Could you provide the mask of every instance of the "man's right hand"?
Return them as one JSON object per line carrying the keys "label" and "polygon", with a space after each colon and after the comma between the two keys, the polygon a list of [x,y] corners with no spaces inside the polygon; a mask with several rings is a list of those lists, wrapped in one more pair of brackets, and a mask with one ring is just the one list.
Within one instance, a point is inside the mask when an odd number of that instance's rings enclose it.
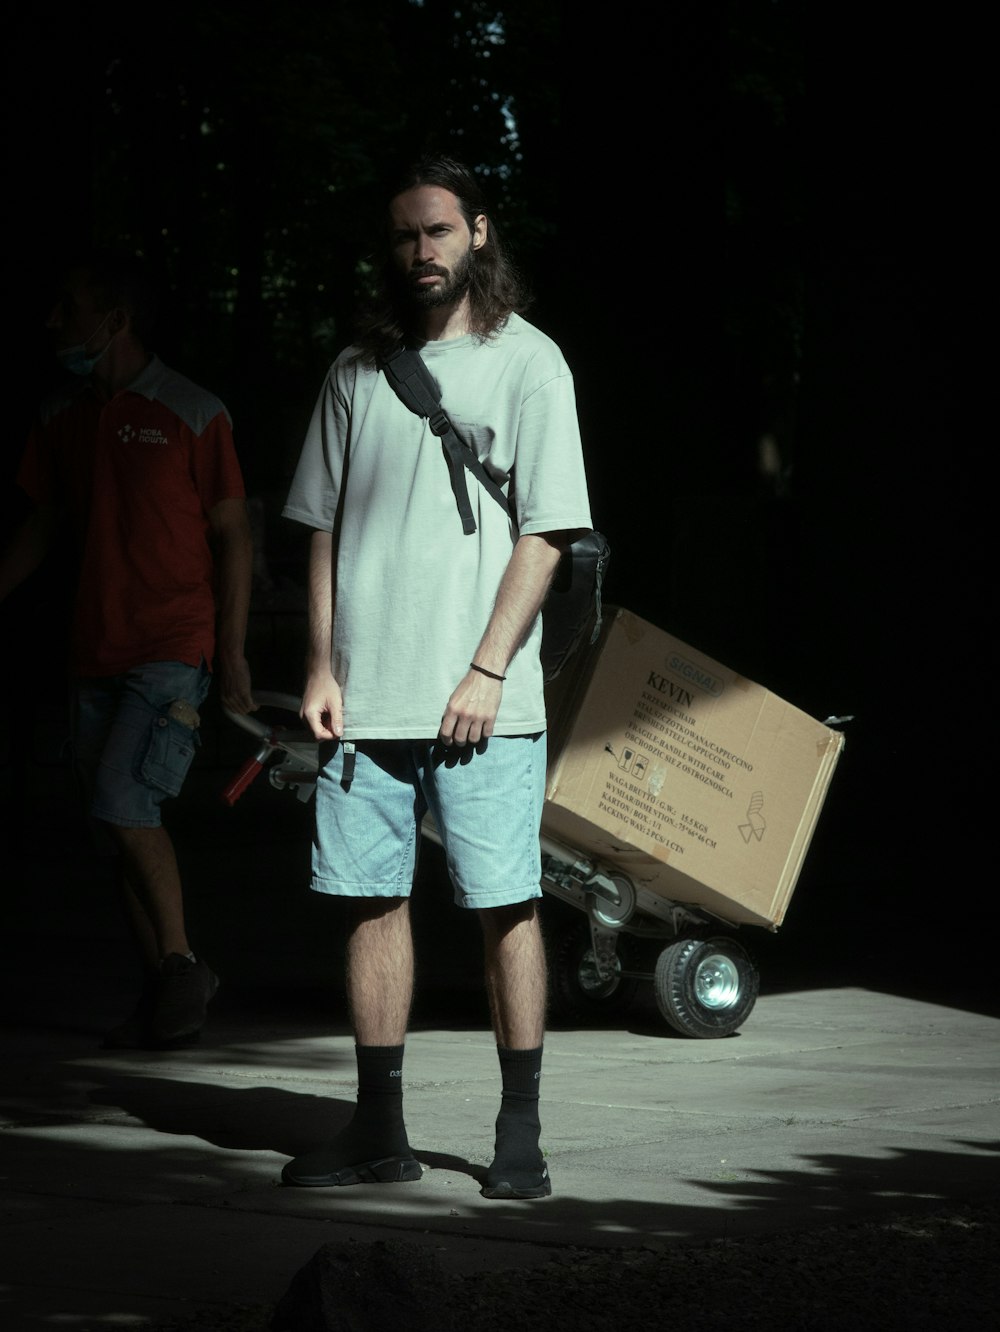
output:
{"label": "man's right hand", "polygon": [[315,739],[319,741],[337,739],[343,735],[343,700],[340,686],[329,670],[310,673],[307,679],[299,714],[309,727]]}

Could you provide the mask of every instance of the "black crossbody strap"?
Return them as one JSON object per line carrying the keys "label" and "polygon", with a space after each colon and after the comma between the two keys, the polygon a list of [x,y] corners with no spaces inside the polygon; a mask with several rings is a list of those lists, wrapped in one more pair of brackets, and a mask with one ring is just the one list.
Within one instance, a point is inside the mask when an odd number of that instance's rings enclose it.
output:
{"label": "black crossbody strap", "polygon": [[476,525],[472,513],[465,476],[467,467],[510,517],[509,502],[503,491],[488,474],[471,448],[461,440],[442,406],[431,374],[417,351],[411,348],[401,347],[382,360],[381,364],[389,382],[405,405],[416,414],[427,419],[432,432],[441,439],[452,487],[466,534],[475,533]]}

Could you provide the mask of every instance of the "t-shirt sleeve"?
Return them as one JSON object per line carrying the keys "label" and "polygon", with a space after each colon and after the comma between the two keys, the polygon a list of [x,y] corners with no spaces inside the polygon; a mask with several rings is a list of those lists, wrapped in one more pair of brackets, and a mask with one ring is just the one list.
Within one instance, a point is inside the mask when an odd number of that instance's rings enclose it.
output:
{"label": "t-shirt sleeve", "polygon": [[592,521],[574,383],[569,369],[564,367],[526,397],[521,406],[514,473],[514,489],[519,533],[524,534],[592,527]]}
{"label": "t-shirt sleeve", "polygon": [[245,485],[228,416],[224,410],[220,410],[196,439],[192,462],[194,480],[203,509],[207,513],[224,500],[235,498],[245,498]]}
{"label": "t-shirt sleeve", "polygon": [[15,477],[15,483],[35,505],[55,503],[58,497],[56,475],[51,450],[48,446],[46,433],[36,425],[30,432]]}
{"label": "t-shirt sleeve", "polygon": [[317,530],[332,531],[341,490],[349,433],[350,412],[345,372],[338,361],[331,369],[318,396],[282,514],[286,517]]}

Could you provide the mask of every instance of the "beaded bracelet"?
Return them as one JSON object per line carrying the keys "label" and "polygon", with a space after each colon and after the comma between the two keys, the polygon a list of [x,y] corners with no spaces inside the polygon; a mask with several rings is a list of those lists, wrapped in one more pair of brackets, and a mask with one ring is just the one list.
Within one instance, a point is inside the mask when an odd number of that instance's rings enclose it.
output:
{"label": "beaded bracelet", "polygon": [[506,680],[507,676],[494,673],[472,662],[470,665],[470,669],[474,670],[490,678],[501,682]]}

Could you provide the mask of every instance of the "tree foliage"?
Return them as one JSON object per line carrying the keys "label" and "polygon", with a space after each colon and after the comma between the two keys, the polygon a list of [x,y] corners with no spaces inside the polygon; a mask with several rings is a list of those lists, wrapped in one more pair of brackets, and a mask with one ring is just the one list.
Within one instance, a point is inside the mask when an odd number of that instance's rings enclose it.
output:
{"label": "tree foliage", "polygon": [[[654,387],[643,374],[630,410],[642,414],[673,412],[680,432],[712,432],[718,347],[690,339],[722,284],[714,243],[726,244],[725,288],[717,338],[726,330],[737,399],[753,397],[759,381],[787,385],[794,370],[799,328],[798,177],[801,35],[793,0],[734,0],[720,16],[678,6],[628,29],[597,32],[555,0],[331,0],[323,4],[184,0],[148,20],[118,0],[84,12],[23,11],[10,21],[8,49],[9,156],[24,208],[11,252],[11,279],[32,319],[42,314],[36,271],[84,240],[124,242],[151,257],[173,296],[159,350],[179,367],[217,389],[238,419],[242,452],[263,485],[286,475],[319,379],[334,353],[348,340],[358,286],[365,281],[381,219],[381,185],[387,166],[426,144],[443,147],[479,168],[488,181],[497,217],[537,292],[536,318],[567,347],[590,420],[616,420],[622,404],[595,371],[609,336],[663,340],[673,378]],[[758,407],[751,405],[723,429],[739,432]],[[651,259],[651,283],[633,277]],[[637,188],[648,168],[653,189]]]}
{"label": "tree foliage", "polygon": [[[45,179],[47,225],[32,240],[56,261],[61,248],[90,240],[125,244],[148,256],[165,278],[174,319],[163,328],[163,352],[216,388],[239,416],[246,451],[261,454],[258,438],[318,376],[349,336],[354,305],[382,220],[381,186],[387,166],[425,146],[438,146],[472,163],[487,176],[501,223],[510,225],[528,271],[553,232],[552,178],[544,166],[558,119],[558,84],[540,75],[551,63],[557,24],[555,10],[506,15],[495,3],[398,0],[315,5],[293,0],[280,5],[211,2],[176,6],[155,23],[136,22],[134,11],[111,3],[53,28],[40,16],[21,16],[11,50],[21,83],[45,82],[57,92]],[[39,174],[29,150],[23,158],[27,175]]]}

